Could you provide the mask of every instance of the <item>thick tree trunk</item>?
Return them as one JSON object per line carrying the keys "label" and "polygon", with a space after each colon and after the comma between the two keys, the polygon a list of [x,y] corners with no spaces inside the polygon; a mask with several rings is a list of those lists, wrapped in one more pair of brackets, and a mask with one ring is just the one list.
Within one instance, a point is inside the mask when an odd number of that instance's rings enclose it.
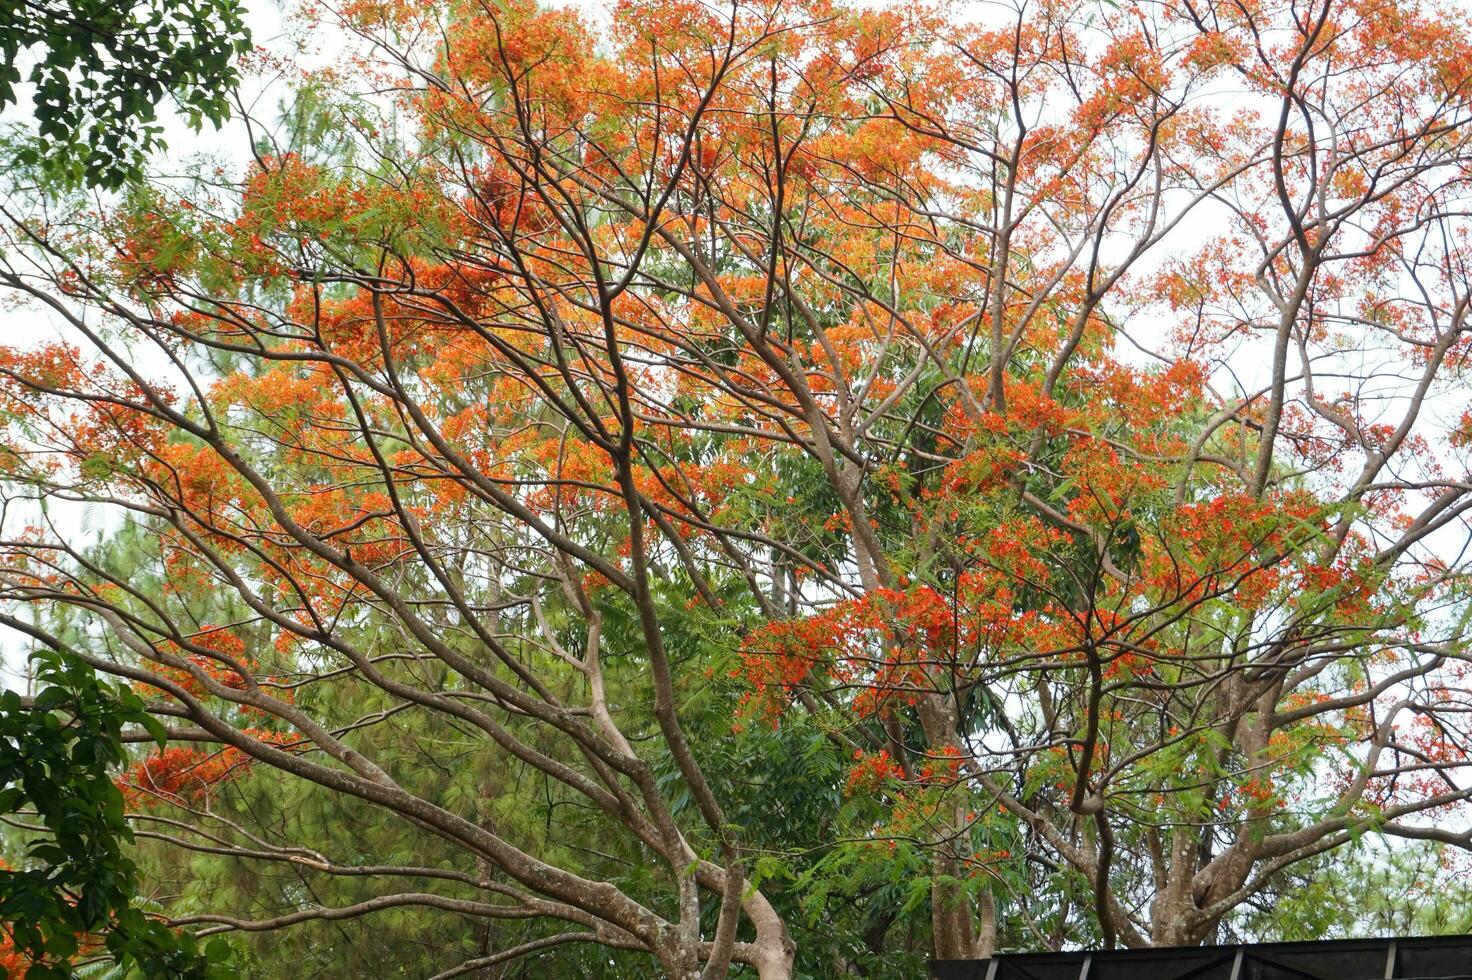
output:
{"label": "thick tree trunk", "polygon": [[976,940],[974,921],[970,901],[958,879],[962,876],[960,864],[952,855],[944,853],[945,844],[939,844],[932,862],[932,873],[937,880],[932,886],[931,903],[934,955],[938,959],[968,959],[975,956]]}

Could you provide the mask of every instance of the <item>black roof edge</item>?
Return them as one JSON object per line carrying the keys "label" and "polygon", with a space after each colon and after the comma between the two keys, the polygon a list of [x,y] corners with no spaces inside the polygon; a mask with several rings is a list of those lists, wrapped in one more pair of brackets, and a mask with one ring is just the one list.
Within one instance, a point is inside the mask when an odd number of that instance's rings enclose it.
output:
{"label": "black roof edge", "polygon": [[936,980],[1108,980],[1116,976],[1127,976],[1131,966],[1150,964],[1153,980],[1279,980],[1374,980],[1434,978],[1438,980],[1472,980],[1472,935],[1289,941],[1184,947],[1155,947],[1107,951],[1009,952],[982,959],[930,961],[930,976]]}

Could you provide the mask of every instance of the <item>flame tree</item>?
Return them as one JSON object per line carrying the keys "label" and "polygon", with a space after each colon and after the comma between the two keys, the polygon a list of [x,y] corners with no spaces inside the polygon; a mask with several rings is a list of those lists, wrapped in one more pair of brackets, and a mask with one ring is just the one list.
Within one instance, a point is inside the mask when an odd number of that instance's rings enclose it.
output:
{"label": "flame tree", "polygon": [[[793,975],[802,895],[860,894],[889,869],[902,869],[937,957],[983,955],[999,943],[1198,944],[1293,871],[1369,833],[1469,848],[1465,644],[1469,254],[1466,197],[1472,32],[1464,15],[1420,2],[1041,4],[978,11],[638,0],[618,5],[605,28],[515,0],[445,6],[360,2],[324,13],[360,43],[360,57],[306,78],[303,107],[239,182],[156,183],[115,208],[9,203],[3,284],[66,324],[64,342],[5,350],[0,368],[12,513],[4,545],[5,624],[34,642],[145,690],[171,741],[121,776],[140,837],[160,848],[366,885],[352,904],[323,904],[309,883],[280,915],[191,910],[171,920],[204,932],[271,930],[405,910],[480,925],[484,948],[445,977],[576,944],[674,976]],[[759,827],[789,818],[812,787],[731,768],[732,747],[793,730],[815,733],[831,801],[812,846],[783,852]],[[380,823],[343,854],[243,823],[221,800],[252,783]],[[108,513],[131,558],[126,572],[48,517],[77,502]]]}

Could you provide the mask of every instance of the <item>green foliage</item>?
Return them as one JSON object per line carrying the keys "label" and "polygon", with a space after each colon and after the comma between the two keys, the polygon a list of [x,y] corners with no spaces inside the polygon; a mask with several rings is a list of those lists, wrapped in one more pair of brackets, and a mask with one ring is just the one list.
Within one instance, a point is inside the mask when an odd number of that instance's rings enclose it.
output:
{"label": "green foliage", "polygon": [[1465,858],[1455,848],[1440,844],[1425,846],[1363,842],[1309,861],[1281,873],[1266,892],[1229,921],[1225,940],[1292,941],[1312,939],[1465,934],[1472,930],[1472,886],[1466,874]]}
{"label": "green foliage", "polygon": [[125,724],[143,725],[162,745],[166,734],[135,693],[103,684],[88,665],[55,651],[42,650],[31,657],[40,692],[29,701],[9,689],[0,699],[0,813],[39,821],[38,832],[30,834],[21,868],[0,871],[0,917],[16,948],[35,962],[26,973],[28,980],[73,976],[77,959],[95,959],[98,939],[118,968],[145,976],[223,980],[234,975],[229,966],[230,946],[217,938],[201,950],[193,938],[170,930],[135,905],[139,870],[124,848],[133,839],[124,815],[124,800],[110,773],[127,758],[121,736]]}
{"label": "green foliage", "polygon": [[17,103],[22,54],[35,55],[35,63],[25,80],[34,86],[35,133],[17,157],[22,165],[38,166],[44,175],[66,187],[85,185],[115,189],[139,175],[143,157],[164,145],[156,108],[167,98],[173,101],[186,121],[197,130],[206,120],[219,126],[230,114],[228,95],[239,77],[231,60],[252,47],[241,7],[235,0],[136,0],[120,3],[104,0],[0,0],[0,108]]}

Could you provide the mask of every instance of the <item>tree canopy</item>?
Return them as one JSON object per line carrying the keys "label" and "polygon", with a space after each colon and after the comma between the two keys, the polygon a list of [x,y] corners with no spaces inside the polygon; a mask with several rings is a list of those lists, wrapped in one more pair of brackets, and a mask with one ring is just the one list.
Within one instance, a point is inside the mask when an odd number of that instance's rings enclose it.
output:
{"label": "tree canopy", "polygon": [[[252,49],[240,4],[230,0],[2,0],[0,14],[0,110],[19,101],[17,86],[24,81],[31,88],[32,118],[36,126],[17,150],[18,162],[36,165],[50,181],[115,189],[142,175],[147,157],[165,145],[157,113],[159,104],[170,101],[196,131],[207,121],[219,126],[230,116],[230,96],[239,76],[234,60]],[[30,70],[22,75],[25,61],[30,60]]]}
{"label": "tree canopy", "polygon": [[[56,343],[0,348],[0,459],[11,510],[0,546],[1,623],[65,662],[125,682],[157,721],[118,732],[138,747],[116,779],[163,921],[194,936],[253,936],[266,975],[507,976],[519,964],[551,976],[911,976],[920,962],[1022,947],[1194,945],[1240,930],[1338,929],[1387,918],[1384,894],[1334,908],[1323,883],[1352,866],[1383,891],[1421,875],[1418,860],[1468,860],[1469,360],[1472,23],[1430,1],[1047,3],[965,10],[788,0],[717,7],[679,0],[625,0],[600,20],[532,3],[389,3],[313,11],[358,43],[358,55],[300,77],[300,99],[258,142],[242,179],[140,184],[116,205],[7,202],[0,285],[65,324]],[[108,515],[100,543],[69,531],[63,509]]]}

